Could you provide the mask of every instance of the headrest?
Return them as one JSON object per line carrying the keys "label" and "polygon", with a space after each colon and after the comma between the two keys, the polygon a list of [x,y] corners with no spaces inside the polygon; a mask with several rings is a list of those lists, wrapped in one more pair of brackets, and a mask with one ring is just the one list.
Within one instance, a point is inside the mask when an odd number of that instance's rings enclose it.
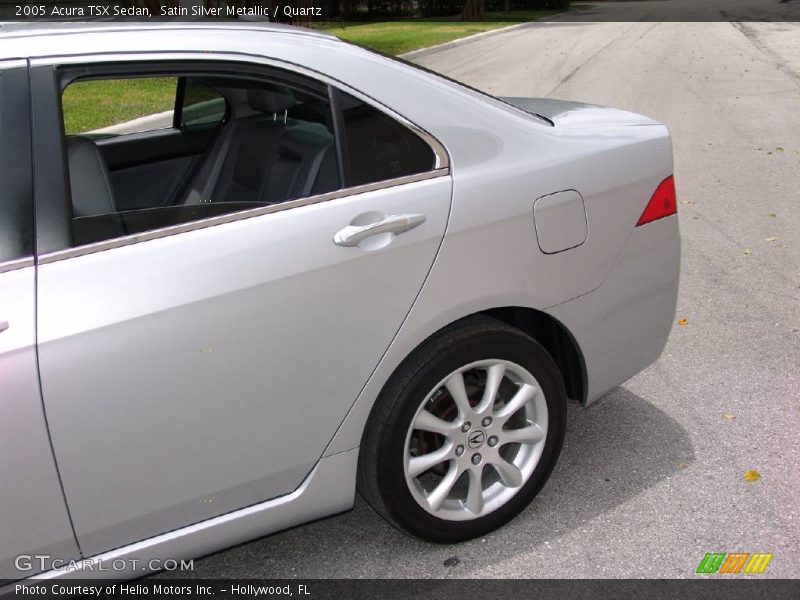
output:
{"label": "headrest", "polygon": [[275,86],[269,89],[265,88],[251,89],[247,89],[247,97],[249,106],[256,111],[268,114],[282,113],[295,105],[296,101],[294,96],[288,88]]}

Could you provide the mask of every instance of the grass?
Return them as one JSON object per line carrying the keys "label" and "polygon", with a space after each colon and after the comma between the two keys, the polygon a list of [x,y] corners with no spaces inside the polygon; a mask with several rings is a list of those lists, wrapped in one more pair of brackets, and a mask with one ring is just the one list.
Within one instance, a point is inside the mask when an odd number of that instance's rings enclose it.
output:
{"label": "grass", "polygon": [[486,21],[470,22],[453,21],[451,17],[444,17],[422,20],[405,20],[371,23],[323,23],[318,26],[341,38],[360,44],[387,54],[397,55],[421,48],[444,43],[467,36],[524,22],[534,21],[563,11],[544,10],[532,11],[491,12],[486,13]]}
{"label": "grass", "polygon": [[79,133],[109,126],[143,116],[173,109],[176,90],[176,78],[167,77],[161,78],[149,78],[79,81],[67,87],[62,98],[62,102],[66,134]]}

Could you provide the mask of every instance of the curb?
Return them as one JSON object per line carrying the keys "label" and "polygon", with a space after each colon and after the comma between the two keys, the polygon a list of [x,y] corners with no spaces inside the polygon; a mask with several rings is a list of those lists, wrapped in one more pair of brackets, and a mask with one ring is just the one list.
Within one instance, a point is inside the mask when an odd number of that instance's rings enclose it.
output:
{"label": "curb", "polygon": [[594,6],[590,4],[585,7],[554,14],[534,21],[530,21],[482,32],[440,44],[414,50],[398,55],[398,57],[406,60],[410,60],[430,54],[456,47],[464,43],[468,43],[484,37],[488,37],[539,24],[556,21],[561,17],[568,14],[573,14],[585,11]]}
{"label": "curb", "polygon": [[543,21],[529,21],[526,22],[490,30],[464,37],[440,44],[414,50],[398,55],[398,57],[408,60],[456,47],[462,44],[471,42],[481,38],[488,37],[533,25]]}
{"label": "curb", "polygon": [[172,123],[173,110],[160,112],[135,118],[131,120],[109,126],[91,131],[90,133],[101,134],[122,134],[139,132],[144,130],[155,129],[166,127],[170,127]]}

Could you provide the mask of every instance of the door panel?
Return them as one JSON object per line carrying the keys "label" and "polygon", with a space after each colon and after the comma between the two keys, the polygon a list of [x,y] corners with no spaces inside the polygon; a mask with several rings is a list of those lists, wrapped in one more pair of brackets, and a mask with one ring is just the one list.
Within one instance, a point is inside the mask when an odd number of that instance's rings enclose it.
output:
{"label": "door panel", "polygon": [[[70,525],[49,442],[39,389],[35,352],[34,292],[35,286],[35,273],[33,266],[0,274],[0,347],[0,379],[2,386],[0,393],[0,484],[2,488],[0,503],[0,580],[24,578],[42,570],[37,560],[25,558],[33,555],[48,554],[54,558],[66,561],[79,558],[79,553]],[[19,569],[15,569],[15,557],[23,555]]]}
{"label": "door panel", "polygon": [[[288,210],[41,265],[39,272],[39,354],[43,393],[54,446],[78,539],[85,553],[90,555],[293,491],[313,467],[406,316],[430,268],[445,229],[451,194],[450,177],[437,178]],[[353,222],[401,214],[425,214],[426,222],[400,235],[384,234],[379,243],[343,248],[333,243],[335,233]]]}
{"label": "door panel", "polygon": [[79,551],[72,532],[50,445],[40,393],[35,350],[35,270],[33,266],[33,225],[28,77],[24,61],[0,62],[0,230],[0,582],[26,577],[42,570],[41,563],[33,555],[44,554],[65,561],[79,558]]}

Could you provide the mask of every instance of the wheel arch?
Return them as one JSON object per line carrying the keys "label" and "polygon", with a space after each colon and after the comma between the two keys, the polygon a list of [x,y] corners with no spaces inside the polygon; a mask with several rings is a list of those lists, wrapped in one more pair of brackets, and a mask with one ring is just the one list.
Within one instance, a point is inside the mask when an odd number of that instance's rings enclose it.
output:
{"label": "wheel arch", "polygon": [[379,366],[333,436],[322,456],[328,456],[347,450],[359,445],[380,393],[403,362],[431,338],[473,316],[489,316],[519,329],[542,345],[553,359],[563,378],[568,398],[584,403],[588,388],[587,371],[581,349],[575,338],[559,320],[543,311],[523,306],[510,304],[464,311],[455,318],[439,321],[436,328],[426,328],[425,335],[417,337],[414,344],[403,349],[402,356],[397,355],[390,361]]}
{"label": "wheel arch", "polygon": [[580,402],[585,402],[587,386],[587,372],[582,353],[576,340],[566,327],[558,320],[544,312],[531,308],[515,306],[487,309],[478,313],[497,319],[522,331],[542,345],[555,362],[563,378],[568,398]]}

